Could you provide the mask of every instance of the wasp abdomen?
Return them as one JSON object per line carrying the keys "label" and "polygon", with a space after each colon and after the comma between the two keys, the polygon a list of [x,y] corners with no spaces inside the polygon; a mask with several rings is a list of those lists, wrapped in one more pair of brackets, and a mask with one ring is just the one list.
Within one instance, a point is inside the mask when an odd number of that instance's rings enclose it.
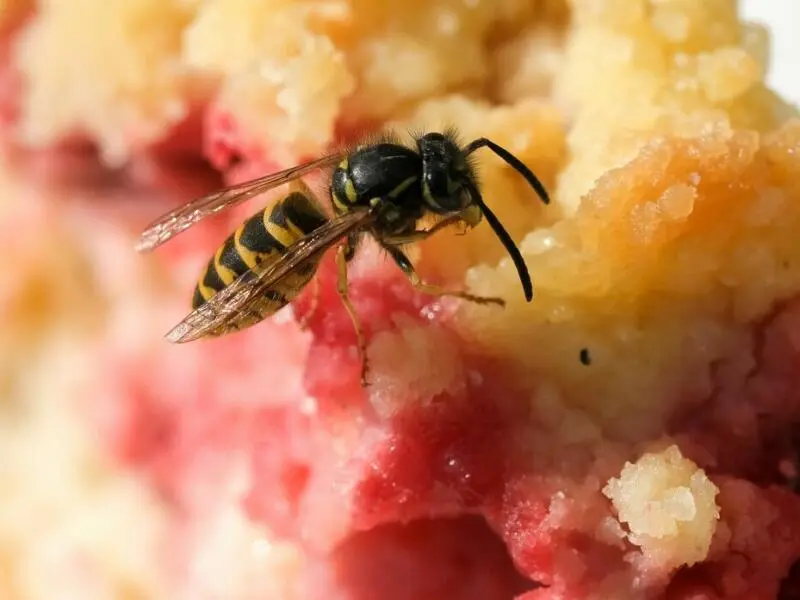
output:
{"label": "wasp abdomen", "polygon": [[[309,193],[295,191],[246,220],[237,230],[224,241],[207,265],[195,288],[192,304],[193,308],[199,307],[246,272],[266,267],[280,259],[289,247],[325,223],[327,219]],[[307,264],[291,273],[266,292],[261,302],[250,312],[239,316],[231,325],[210,335],[219,335],[255,324],[282,308],[296,296],[316,273],[317,263],[310,260]]]}

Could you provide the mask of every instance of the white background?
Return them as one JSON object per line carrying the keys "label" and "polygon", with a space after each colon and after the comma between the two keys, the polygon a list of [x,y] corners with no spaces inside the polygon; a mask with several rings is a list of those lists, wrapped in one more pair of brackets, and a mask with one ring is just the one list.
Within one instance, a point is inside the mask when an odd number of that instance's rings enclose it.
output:
{"label": "white background", "polygon": [[789,102],[800,105],[800,0],[740,0],[741,14],[747,21],[757,21],[767,25],[771,33],[771,62],[768,77],[769,84]]}

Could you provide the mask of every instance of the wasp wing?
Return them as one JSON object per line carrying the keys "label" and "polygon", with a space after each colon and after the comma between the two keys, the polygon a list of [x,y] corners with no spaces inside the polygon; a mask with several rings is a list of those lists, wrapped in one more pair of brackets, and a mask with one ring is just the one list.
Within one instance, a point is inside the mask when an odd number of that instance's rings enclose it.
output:
{"label": "wasp wing", "polygon": [[136,246],[137,252],[148,252],[163,244],[176,235],[184,231],[203,219],[268,191],[273,188],[298,178],[314,170],[327,167],[341,161],[345,153],[336,153],[256,179],[228,187],[190,202],[164,215],[149,225],[141,235]]}
{"label": "wasp wing", "polygon": [[371,212],[364,211],[348,213],[334,220],[329,221],[290,247],[284,255],[277,261],[260,270],[256,269],[245,272],[231,284],[213,296],[205,303],[194,310],[167,334],[165,338],[174,343],[183,343],[196,340],[216,329],[226,325],[240,314],[251,309],[253,304],[260,299],[267,290],[292,272],[300,265],[310,259],[317,258],[339,240],[365,226],[374,218]]}

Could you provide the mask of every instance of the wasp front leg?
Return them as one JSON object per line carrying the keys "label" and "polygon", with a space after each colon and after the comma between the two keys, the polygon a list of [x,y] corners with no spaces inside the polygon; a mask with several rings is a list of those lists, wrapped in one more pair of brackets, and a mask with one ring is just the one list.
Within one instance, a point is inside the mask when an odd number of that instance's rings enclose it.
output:
{"label": "wasp front leg", "polygon": [[354,240],[350,239],[340,246],[337,252],[336,261],[338,272],[337,290],[344,305],[351,319],[357,338],[357,344],[361,365],[360,378],[362,386],[366,387],[368,383],[366,378],[368,367],[367,361],[366,348],[358,317],[349,297],[347,270],[348,262],[354,257],[355,249]]}
{"label": "wasp front leg", "polygon": [[424,293],[436,296],[448,296],[457,297],[475,303],[484,305],[489,304],[495,304],[501,306],[505,306],[505,302],[502,298],[477,296],[461,291],[444,289],[440,287],[423,281],[416,272],[410,260],[399,248],[386,244],[382,244],[383,248],[387,251],[398,266],[405,274],[416,289]]}
{"label": "wasp front leg", "polygon": [[441,230],[460,223],[466,225],[461,215],[452,215],[435,224],[430,229],[413,231],[408,233],[384,238],[387,244],[393,246],[401,246],[419,242],[424,240]]}

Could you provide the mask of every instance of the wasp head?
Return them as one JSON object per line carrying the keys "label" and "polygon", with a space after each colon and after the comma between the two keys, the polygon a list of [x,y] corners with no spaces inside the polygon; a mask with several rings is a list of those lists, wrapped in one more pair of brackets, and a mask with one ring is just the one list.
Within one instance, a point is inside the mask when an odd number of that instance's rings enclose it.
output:
{"label": "wasp head", "polygon": [[441,214],[464,210],[469,206],[471,200],[466,188],[467,184],[473,176],[465,155],[452,137],[441,133],[428,133],[417,140],[418,149],[422,157],[422,186],[423,198],[428,208],[436,213]]}

